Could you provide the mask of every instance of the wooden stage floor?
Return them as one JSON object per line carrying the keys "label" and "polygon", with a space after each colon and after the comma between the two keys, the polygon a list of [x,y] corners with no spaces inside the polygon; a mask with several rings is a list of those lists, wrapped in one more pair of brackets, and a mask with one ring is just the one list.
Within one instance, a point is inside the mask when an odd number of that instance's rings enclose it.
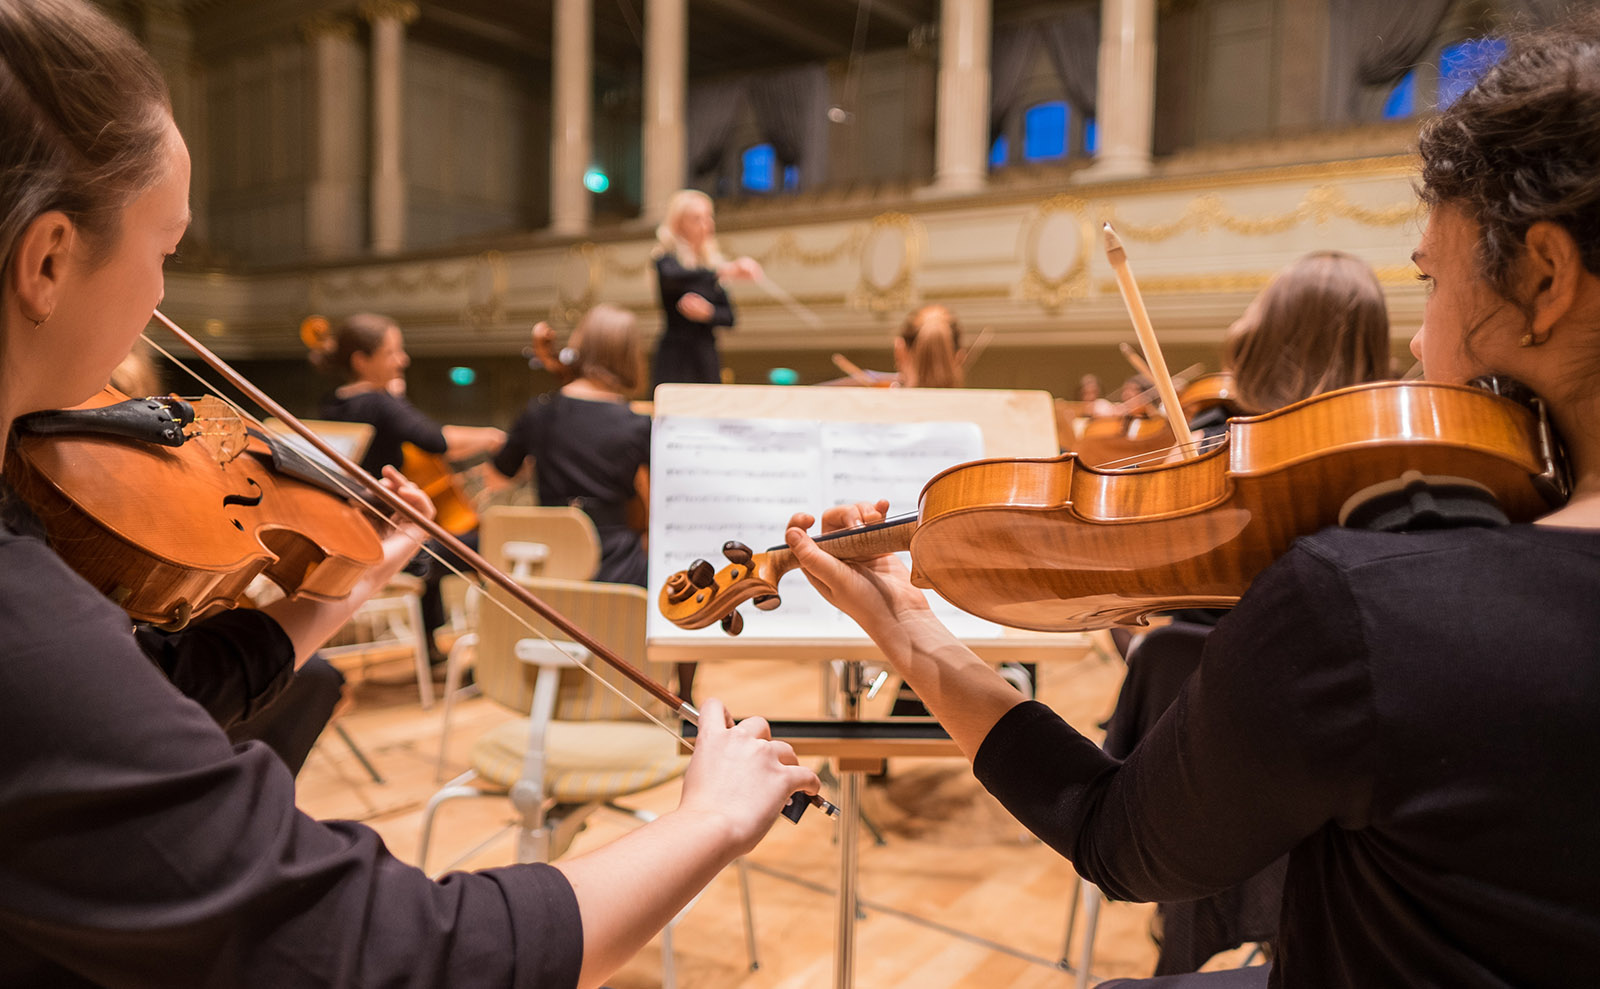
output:
{"label": "wooden stage floor", "polygon": [[[1027,833],[977,784],[964,759],[892,759],[888,779],[864,786],[863,809],[885,835],[879,846],[863,831],[859,853],[859,890],[866,916],[857,923],[855,985],[861,989],[975,989],[998,986],[1063,988],[1075,985],[1075,975],[1059,967],[1073,878],[1070,865]],[[797,826],[781,819],[749,859],[760,969],[748,970],[735,873],[730,869],[717,878],[675,930],[677,983],[686,989],[782,989],[832,986],[838,868],[832,821],[811,810]],[[433,767],[439,741],[440,709],[420,710],[415,682],[399,664],[376,670],[353,686],[354,704],[340,722],[386,780],[376,785],[334,733],[326,732],[298,778],[300,806],[315,817],[365,820],[405,861],[416,861],[422,805],[436,789]],[[700,665],[696,695],[722,697],[734,711],[778,717],[816,717],[821,711],[820,673],[812,666],[748,660]],[[510,835],[471,851],[513,817],[508,800],[451,801],[439,812],[429,869],[465,855],[462,868],[508,865],[514,857]],[[1039,697],[1089,733],[1110,711],[1123,673],[1122,663],[1087,654],[1081,659],[1041,667]],[[1149,935],[1153,906],[1108,902],[1102,912],[1092,972],[1095,979],[1149,974],[1157,953]],[[458,704],[448,750],[448,776],[462,771],[473,738],[515,714],[479,697]],[[662,984],[659,942],[653,942],[607,983],[614,989],[641,989]],[[600,811],[573,844],[575,852],[605,841],[632,825],[623,817]],[[677,804],[676,781],[624,802],[663,813]],[[1212,968],[1239,963],[1243,950],[1213,960]]]}

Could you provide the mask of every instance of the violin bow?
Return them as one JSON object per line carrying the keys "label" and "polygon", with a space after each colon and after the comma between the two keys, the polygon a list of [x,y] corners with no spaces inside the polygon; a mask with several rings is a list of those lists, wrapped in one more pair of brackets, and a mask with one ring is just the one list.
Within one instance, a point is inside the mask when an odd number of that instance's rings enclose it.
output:
{"label": "violin bow", "polygon": [[[367,473],[159,310],[154,310],[153,317],[240,392],[286,426],[352,478],[357,480],[388,508],[412,522],[470,566],[475,572],[507,593],[513,599],[533,611],[666,706],[679,717],[699,727],[700,712],[643,671],[627,662],[461,541]],[[819,795],[796,793],[783,813],[797,822],[805,802],[822,809],[832,817],[838,809]],[[685,745],[693,746],[675,732],[670,732]]]}
{"label": "violin bow", "polygon": [[861,368],[841,353],[834,353],[831,359],[835,366],[853,380],[863,386],[872,387],[878,383]]}
{"label": "violin bow", "polygon": [[1146,310],[1138,287],[1129,268],[1125,250],[1111,223],[1103,223],[1106,255],[1113,268],[1120,292],[1133,323],[1154,383],[1162,400],[1163,412],[1177,444],[1182,449],[1189,437],[1187,424],[1184,420],[1180,401]]}
{"label": "violin bow", "polygon": [[756,281],[768,294],[782,304],[811,329],[820,330],[824,325],[820,317],[763,273]]}

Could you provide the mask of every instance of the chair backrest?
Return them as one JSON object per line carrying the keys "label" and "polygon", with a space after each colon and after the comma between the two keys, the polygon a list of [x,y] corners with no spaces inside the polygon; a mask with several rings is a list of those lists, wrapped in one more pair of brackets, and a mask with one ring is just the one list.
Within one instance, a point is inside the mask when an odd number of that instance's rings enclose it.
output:
{"label": "chair backrest", "polygon": [[[662,683],[674,672],[671,664],[645,662],[645,632],[649,603],[647,591],[636,586],[585,581],[531,578],[518,582],[624,660]],[[567,637],[493,584],[486,592],[497,601],[510,601],[511,615],[491,601],[482,602],[479,609],[475,678],[485,696],[513,710],[526,714],[532,701],[537,669],[516,659],[516,640],[535,636],[519,619],[524,619],[556,640],[567,641]],[[580,669],[563,670],[555,714],[556,720],[643,720],[641,713]],[[592,666],[601,677],[659,718],[670,716],[664,705],[601,660]]]}
{"label": "chair backrest", "polygon": [[480,517],[479,544],[481,553],[498,568],[509,572],[511,568],[503,550],[507,541],[521,541],[545,544],[549,549],[549,553],[536,577],[581,580],[591,579],[598,568],[601,554],[599,538],[592,521],[582,510],[570,507],[498,506],[485,510]]}

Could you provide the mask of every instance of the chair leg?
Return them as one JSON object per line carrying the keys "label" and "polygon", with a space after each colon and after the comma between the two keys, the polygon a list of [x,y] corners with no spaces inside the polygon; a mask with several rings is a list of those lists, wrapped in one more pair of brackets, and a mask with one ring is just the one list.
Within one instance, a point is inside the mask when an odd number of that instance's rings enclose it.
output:
{"label": "chair leg", "polygon": [[434,818],[439,806],[447,800],[472,796],[482,796],[481,791],[467,784],[478,776],[475,770],[469,770],[454,779],[430,798],[425,807],[422,818],[417,867],[426,873],[426,861],[431,839],[431,834]]}
{"label": "chair leg", "polygon": [[465,651],[453,646],[448,655],[446,663],[446,678],[444,693],[439,746],[435,770],[435,782],[443,779],[449,731],[457,696],[462,690],[460,682],[463,677],[466,664]]}
{"label": "chair leg", "polygon": [[1087,882],[1082,882],[1082,896],[1085,922],[1083,942],[1080,952],[1080,960],[1076,976],[1076,989],[1086,989],[1089,985],[1094,943],[1103,896],[1098,886]]}
{"label": "chair leg", "polygon": [[420,597],[416,595],[407,595],[407,609],[410,621],[416,637],[415,659],[421,705],[423,709],[430,709],[434,702],[431,666],[427,642],[429,634],[424,625]]}
{"label": "chair leg", "polygon": [[677,916],[666,924],[661,933],[662,957],[662,989],[676,989],[675,968],[673,949],[673,937],[674,929],[677,923]]}
{"label": "chair leg", "polygon": [[737,872],[744,915],[746,944],[749,961],[749,970],[753,972],[759,970],[760,966],[757,951],[757,944],[754,926],[752,900],[750,889],[748,864],[742,855],[736,861]]}
{"label": "chair leg", "polygon": [[1065,935],[1059,963],[1060,968],[1070,970],[1072,940],[1077,924],[1081,900],[1081,895],[1083,880],[1075,871],[1073,877],[1073,887],[1069,895],[1069,909]]}

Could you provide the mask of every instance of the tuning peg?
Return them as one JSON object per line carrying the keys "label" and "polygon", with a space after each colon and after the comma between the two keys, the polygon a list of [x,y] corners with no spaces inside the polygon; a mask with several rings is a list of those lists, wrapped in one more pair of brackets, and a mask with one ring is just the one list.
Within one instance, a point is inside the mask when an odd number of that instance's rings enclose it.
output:
{"label": "tuning peg", "polygon": [[715,571],[707,561],[701,559],[694,561],[686,571],[688,580],[695,586],[703,589],[715,587]]}
{"label": "tuning peg", "polygon": [[693,595],[696,589],[685,573],[680,572],[670,575],[666,582],[665,587],[668,603],[677,604],[683,602]]}
{"label": "tuning peg", "polygon": [[753,557],[753,551],[746,545],[737,541],[727,541],[722,548],[723,555],[732,563],[741,566],[749,566]]}
{"label": "tuning peg", "polygon": [[721,626],[725,633],[731,636],[737,636],[742,632],[744,623],[741,614],[737,611],[732,611],[722,618],[721,622]]}
{"label": "tuning peg", "polygon": [[761,610],[768,611],[776,609],[781,603],[781,599],[777,594],[754,597],[753,602],[756,607]]}

